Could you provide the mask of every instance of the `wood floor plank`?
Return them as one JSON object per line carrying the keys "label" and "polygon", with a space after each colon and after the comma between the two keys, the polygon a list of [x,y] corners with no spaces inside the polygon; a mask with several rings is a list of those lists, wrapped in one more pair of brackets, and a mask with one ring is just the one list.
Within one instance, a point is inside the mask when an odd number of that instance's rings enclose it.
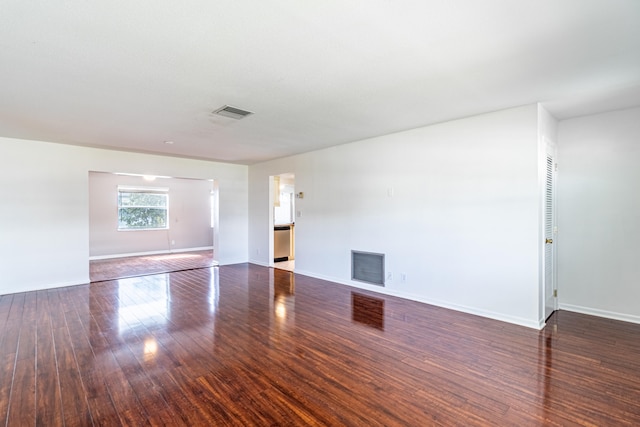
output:
{"label": "wood floor plank", "polygon": [[57,361],[50,323],[46,326],[38,324],[37,335],[36,380],[36,393],[35,397],[36,407],[36,425],[43,425],[60,426],[64,424],[64,417],[63,412]]}
{"label": "wood floor plank", "polygon": [[13,300],[13,295],[7,295],[1,296],[0,294],[0,349],[2,345],[2,335],[5,330],[6,326],[9,321],[9,315],[11,307]]}
{"label": "wood floor plank", "polygon": [[35,357],[30,358],[23,358],[16,361],[16,365],[11,396],[11,400],[7,420],[7,426],[11,426],[36,425],[36,403],[35,399],[36,393],[36,380]]}
{"label": "wood floor plank", "polygon": [[[24,308],[24,304],[26,295],[25,293],[12,294],[11,305],[8,314],[8,319],[14,321],[21,321]],[[8,298],[10,296],[4,296]]]}
{"label": "wood floor plank", "polygon": [[9,410],[12,388],[14,380],[14,373],[16,361],[15,353],[9,353],[0,355],[0,424],[5,423]]}
{"label": "wood floor plank", "polygon": [[36,291],[36,308],[37,312],[36,327],[36,392],[35,396],[36,410],[36,425],[45,425],[60,426],[64,425],[64,419],[59,384],[57,358],[53,338],[51,323],[51,312],[49,304],[49,294],[47,290]]}
{"label": "wood floor plank", "polygon": [[7,425],[34,425],[36,417],[36,373],[37,333],[37,292],[24,293],[24,298],[17,299],[20,306],[12,307],[10,315],[16,328],[19,326],[18,342],[16,352],[15,368],[7,418]]}
{"label": "wood floor plank", "polygon": [[92,420],[90,411],[88,406],[86,390],[82,381],[80,370],[75,358],[71,338],[66,328],[55,328],[53,331],[53,338],[57,358],[59,383],[64,416],[65,425],[92,425]]}
{"label": "wood floor plank", "polygon": [[[110,337],[117,335],[117,327],[113,326],[118,323],[112,319],[104,320],[106,316],[105,311],[98,311],[89,319],[88,324],[84,324],[85,329],[89,330],[91,337],[101,337],[91,342],[91,349],[94,357],[89,363],[100,366],[100,370],[95,370],[87,376],[85,382],[96,395],[91,396],[90,403],[97,404],[97,398],[103,399],[108,395],[115,409],[120,422],[124,425],[134,425],[138,426],[149,425],[147,412],[141,404],[117,359],[119,353],[125,353],[127,349],[110,343]],[[114,415],[108,405],[101,412],[103,417],[108,416],[110,422],[114,422]],[[97,306],[106,311],[112,311],[112,306],[103,303]]]}
{"label": "wood floor plank", "polygon": [[[65,313],[65,316],[69,331],[69,336],[79,373],[81,383],[85,394],[85,399],[94,425],[120,425],[120,420],[104,379],[105,375],[104,368],[101,364],[101,360],[95,355],[89,339],[90,330],[85,329],[84,324],[78,313],[74,310],[73,312]],[[78,389],[76,393],[83,393]],[[88,323],[91,319],[85,319]]]}
{"label": "wood floor plank", "polygon": [[6,295],[2,297],[5,318],[0,333],[0,424],[6,422],[10,407],[16,361],[18,350],[21,325],[21,315],[22,307],[18,313],[13,306],[14,298],[18,301],[24,301],[24,294],[17,294],[15,295]]}

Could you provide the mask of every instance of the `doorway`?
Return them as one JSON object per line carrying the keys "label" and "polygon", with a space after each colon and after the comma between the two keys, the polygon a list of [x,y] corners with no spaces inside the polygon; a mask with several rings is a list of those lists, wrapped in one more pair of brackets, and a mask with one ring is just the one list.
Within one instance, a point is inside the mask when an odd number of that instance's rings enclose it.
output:
{"label": "doorway", "polygon": [[91,281],[99,281],[188,269],[210,267],[218,264],[215,248],[218,223],[218,186],[215,180],[179,178],[128,173],[114,173],[89,171],[89,268]]}
{"label": "doorway", "polygon": [[284,173],[270,178],[271,188],[272,188],[270,200],[271,235],[270,242],[270,266],[280,269],[290,271],[294,271],[295,267],[295,177],[294,173]]}

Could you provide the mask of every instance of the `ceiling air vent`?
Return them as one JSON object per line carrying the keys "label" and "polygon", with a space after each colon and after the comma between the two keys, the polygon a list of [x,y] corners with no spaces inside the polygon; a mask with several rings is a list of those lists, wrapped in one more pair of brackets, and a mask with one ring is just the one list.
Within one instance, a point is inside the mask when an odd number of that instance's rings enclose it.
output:
{"label": "ceiling air vent", "polygon": [[234,107],[226,105],[212,112],[215,114],[235,119],[241,119],[250,115],[254,113]]}

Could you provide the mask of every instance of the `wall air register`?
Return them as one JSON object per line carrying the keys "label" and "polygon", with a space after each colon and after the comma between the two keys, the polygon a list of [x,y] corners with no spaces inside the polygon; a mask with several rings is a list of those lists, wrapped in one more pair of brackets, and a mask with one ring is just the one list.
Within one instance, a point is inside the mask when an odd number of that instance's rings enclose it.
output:
{"label": "wall air register", "polygon": [[219,115],[230,118],[237,119],[242,119],[254,113],[234,107],[226,105],[214,111],[213,110],[213,114]]}
{"label": "wall air register", "polygon": [[384,286],[384,279],[385,275],[384,270],[384,254],[357,251],[351,250],[351,258],[352,280],[354,280],[376,285]]}

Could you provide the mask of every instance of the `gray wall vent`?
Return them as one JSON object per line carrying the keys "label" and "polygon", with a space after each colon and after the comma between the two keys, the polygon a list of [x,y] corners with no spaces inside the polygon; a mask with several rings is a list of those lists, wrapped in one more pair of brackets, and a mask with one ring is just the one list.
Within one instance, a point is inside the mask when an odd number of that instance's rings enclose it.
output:
{"label": "gray wall vent", "polygon": [[377,285],[384,286],[384,279],[385,275],[384,270],[384,254],[355,251],[351,251],[352,280],[354,280]]}

